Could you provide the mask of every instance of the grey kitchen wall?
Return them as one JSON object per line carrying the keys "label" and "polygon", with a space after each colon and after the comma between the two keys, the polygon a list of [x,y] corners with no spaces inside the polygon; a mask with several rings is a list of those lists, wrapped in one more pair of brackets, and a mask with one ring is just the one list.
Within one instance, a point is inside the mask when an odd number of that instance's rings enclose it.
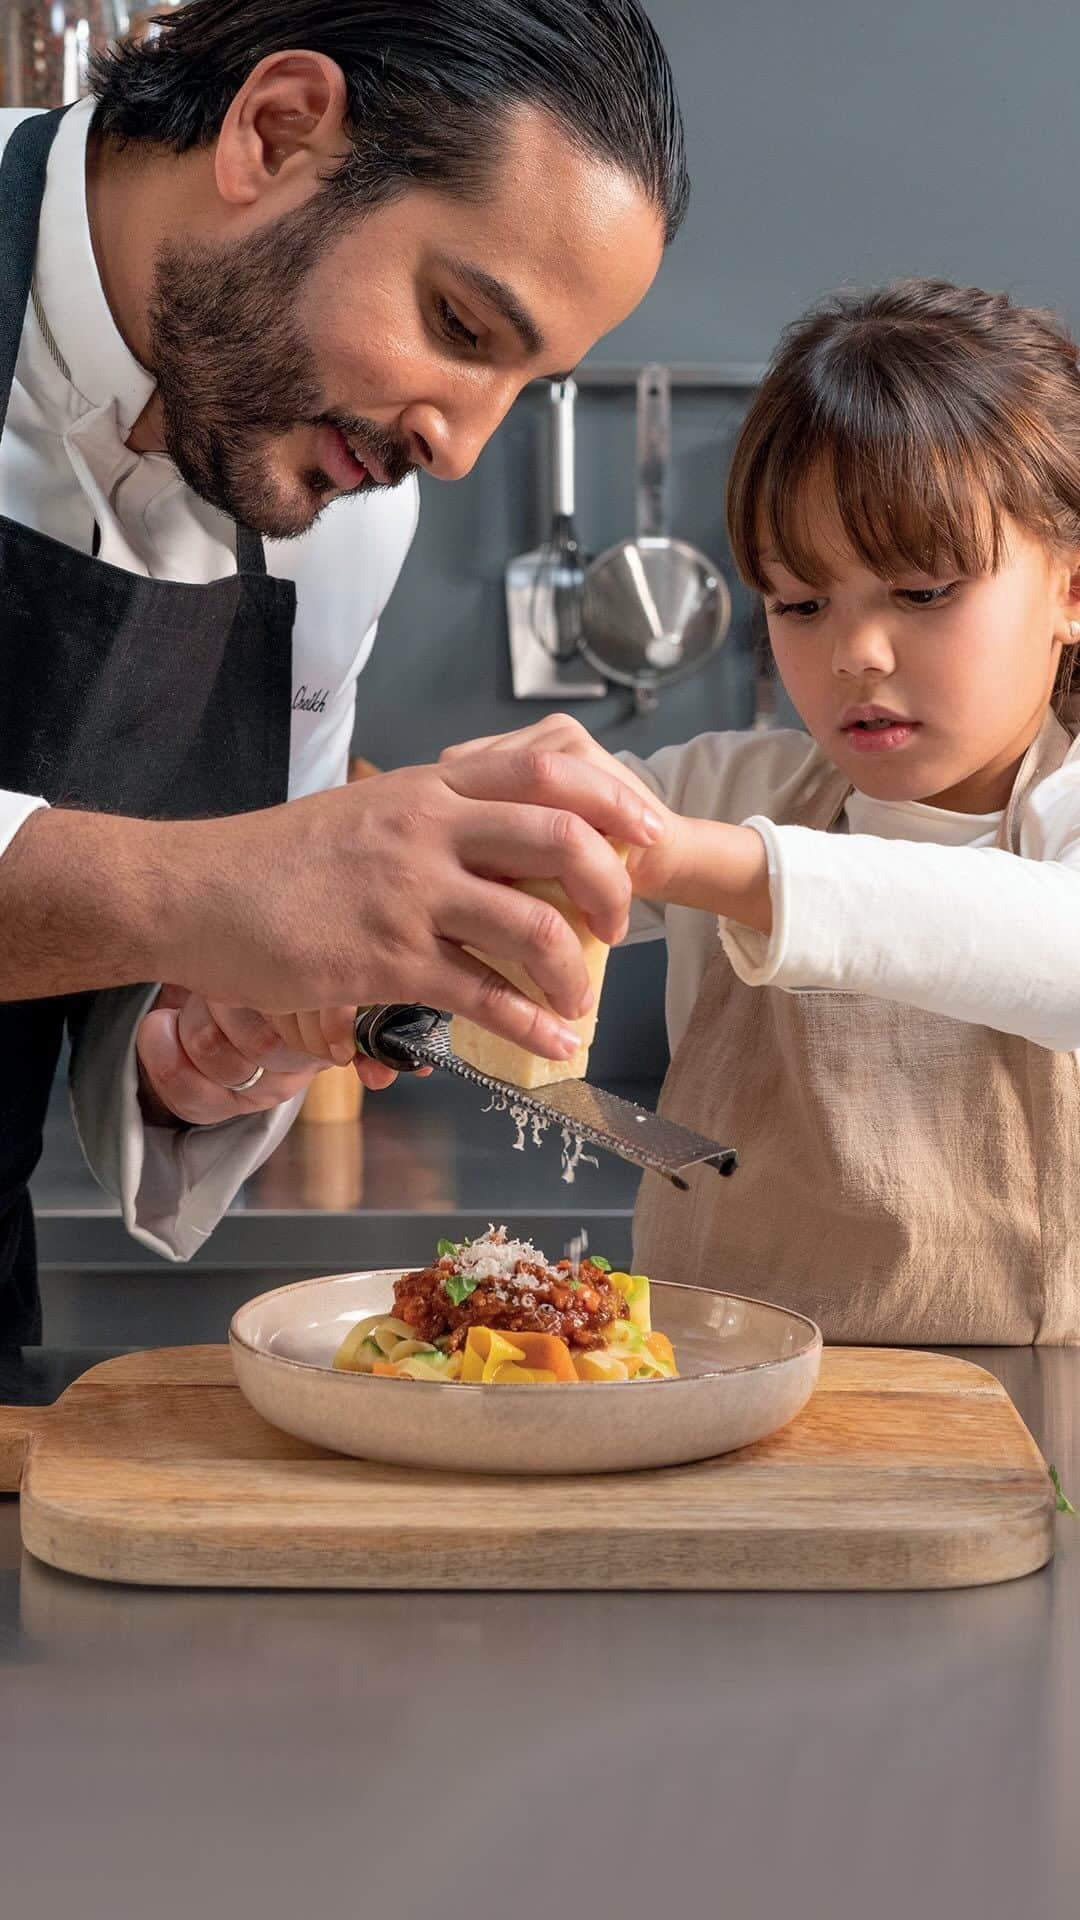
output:
{"label": "grey kitchen wall", "polygon": [[[907,0],[902,7],[860,0],[655,0],[650,8],[676,67],[686,117],[695,194],[690,216],[645,304],[593,357],[609,361],[760,361],[768,358],[781,328],[812,301],[840,284],[868,284],[907,272],[1011,289],[1021,299],[1055,305],[1080,322],[1080,246],[1077,241],[1080,14],[1064,0]],[[360,689],[356,749],[386,767],[429,758],[450,741],[526,723],[547,709],[512,701],[501,576],[508,556],[536,545],[544,527],[544,393],[531,389],[465,483],[425,486],[420,532]],[[753,715],[753,604],[734,582],[735,614],[730,642],[706,672],[666,696],[655,716],[633,719],[622,695],[573,708],[606,746],[644,752],[707,728],[748,726]],[[746,395],[675,392],[674,529],[730,567],[722,527],[723,478]],[[586,389],[579,404],[579,519],[594,552],[632,529],[633,394]],[[615,956],[595,1060],[597,1077],[650,1077],[664,1070],[661,947]]]}

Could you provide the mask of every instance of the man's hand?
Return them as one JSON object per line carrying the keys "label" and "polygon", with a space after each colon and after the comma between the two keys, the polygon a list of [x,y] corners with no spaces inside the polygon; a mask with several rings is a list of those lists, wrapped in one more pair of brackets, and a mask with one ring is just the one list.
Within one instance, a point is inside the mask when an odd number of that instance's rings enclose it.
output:
{"label": "man's hand", "polygon": [[[318,1073],[334,1060],[340,1022],[327,1015],[331,1038],[320,1025],[318,1050],[309,1051],[298,1030],[286,1039],[277,1027],[252,1010],[213,1005],[184,989],[166,985],[136,1034],[141,1098],[145,1116],[153,1122],[209,1126],[276,1107],[304,1092]],[[261,1066],[263,1076],[247,1091],[237,1090]]]}
{"label": "man's hand", "polygon": [[[436,767],[413,768],[243,818],[152,828],[165,859],[173,950],[170,971],[213,1004],[313,1009],[359,1003],[417,1002],[470,1015],[492,1031],[553,1059],[569,1057],[578,1041],[558,1016],[577,1019],[592,1003],[579,941],[556,909],[499,882],[526,877],[558,878],[600,938],[614,944],[626,931],[630,883],[610,840],[646,848],[663,827],[648,797],[611,769],[528,741],[518,750],[459,752]],[[553,1012],[540,1007],[472,956],[467,947],[522,964],[549,999]]]}
{"label": "man's hand", "polygon": [[[137,1037],[141,1103],[151,1123],[207,1126],[273,1108],[303,1093],[317,1074],[331,1065],[352,1065],[363,1085],[372,1092],[384,1089],[398,1077],[393,1071],[353,1053],[354,1006],[314,1014],[265,1016],[252,1010],[212,1005],[183,988],[167,985],[140,1025]],[[236,1090],[261,1066],[263,1076],[246,1093]]]}
{"label": "man's hand", "polygon": [[[623,936],[629,913],[631,882],[610,841],[644,850],[664,834],[659,809],[606,755],[602,762],[527,738],[517,745],[461,750],[437,766],[406,769],[264,811],[225,819],[172,823],[43,810],[30,816],[0,863],[0,1000],[79,992],[155,979],[177,981],[212,1006],[313,1011],[356,1004],[418,1002],[467,1015],[500,1036],[554,1060],[570,1057],[578,1041],[563,1021],[580,1017],[593,1003],[580,944],[557,909],[500,882],[522,878],[558,879],[599,937],[612,945]],[[521,964],[551,1002],[543,1009],[466,950]]]}

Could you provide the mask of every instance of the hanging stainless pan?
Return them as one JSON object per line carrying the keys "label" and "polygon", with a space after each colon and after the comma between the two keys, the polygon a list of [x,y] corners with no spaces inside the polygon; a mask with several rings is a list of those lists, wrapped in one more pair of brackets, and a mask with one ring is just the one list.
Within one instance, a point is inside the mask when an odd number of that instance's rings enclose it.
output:
{"label": "hanging stainless pan", "polygon": [[655,708],[660,689],[700,669],[725,640],[731,622],[731,598],[719,567],[698,549],[669,535],[669,489],[671,465],[671,386],[669,369],[658,365],[644,367],[638,382],[637,435],[637,536],[603,552],[586,570],[582,607],[582,652],[591,665],[609,681],[631,687],[640,710]]}

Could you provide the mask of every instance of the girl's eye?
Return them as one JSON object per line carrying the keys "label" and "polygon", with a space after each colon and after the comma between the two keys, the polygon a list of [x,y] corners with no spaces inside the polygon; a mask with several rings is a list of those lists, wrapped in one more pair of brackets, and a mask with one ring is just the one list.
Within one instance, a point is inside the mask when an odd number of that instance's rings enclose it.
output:
{"label": "girl's eye", "polygon": [[479,343],[479,337],[469,330],[446,299],[439,295],[436,304],[443,330],[446,336],[454,342],[475,349]]}
{"label": "girl's eye", "polygon": [[771,617],[782,617],[790,615],[800,619],[809,619],[821,610],[825,602],[817,600],[785,603],[778,601],[767,608]]}
{"label": "girl's eye", "polygon": [[919,589],[898,590],[898,597],[909,605],[918,608],[928,608],[943,604],[954,596],[958,589],[960,582],[953,582],[939,587]]}

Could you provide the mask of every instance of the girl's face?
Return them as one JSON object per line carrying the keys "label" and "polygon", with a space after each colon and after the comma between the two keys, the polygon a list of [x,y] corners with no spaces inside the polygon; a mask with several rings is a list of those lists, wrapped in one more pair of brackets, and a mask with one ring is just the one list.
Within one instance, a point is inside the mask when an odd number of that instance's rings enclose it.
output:
{"label": "girl's face", "polygon": [[913,572],[888,581],[867,570],[845,538],[834,507],[826,501],[805,506],[805,529],[812,552],[819,554],[831,580],[827,588],[812,588],[787,571],[766,539],[761,562],[771,590],[764,599],[773,653],[790,699],[819,745],[859,790],[880,799],[921,801],[962,812],[989,813],[1005,806],[1020,760],[1040,729],[1051,698],[1062,646],[1070,641],[1069,621],[1080,617],[1080,555],[1061,557],[1006,518],[1006,552],[998,572],[964,579]]}

